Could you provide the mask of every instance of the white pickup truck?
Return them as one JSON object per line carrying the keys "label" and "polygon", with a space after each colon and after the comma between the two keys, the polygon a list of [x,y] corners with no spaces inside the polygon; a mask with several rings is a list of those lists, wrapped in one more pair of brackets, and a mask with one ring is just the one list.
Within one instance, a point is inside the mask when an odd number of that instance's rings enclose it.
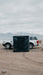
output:
{"label": "white pickup truck", "polygon": [[[34,46],[38,46],[39,45],[37,37],[31,37],[29,38],[29,42],[30,46],[29,44],[31,50],[32,49],[33,49]],[[11,49],[13,46],[13,41],[10,41],[6,40],[8,41],[3,41],[2,45],[5,46],[6,49]]]}

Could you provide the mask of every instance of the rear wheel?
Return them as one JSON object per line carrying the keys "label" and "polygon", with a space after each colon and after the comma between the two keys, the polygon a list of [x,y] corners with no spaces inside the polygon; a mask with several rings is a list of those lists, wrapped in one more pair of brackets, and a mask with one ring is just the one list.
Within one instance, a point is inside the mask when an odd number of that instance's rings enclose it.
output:
{"label": "rear wheel", "polygon": [[8,42],[5,46],[6,49],[10,49],[11,47],[11,46]]}
{"label": "rear wheel", "polygon": [[30,49],[33,49],[33,44],[30,43]]}

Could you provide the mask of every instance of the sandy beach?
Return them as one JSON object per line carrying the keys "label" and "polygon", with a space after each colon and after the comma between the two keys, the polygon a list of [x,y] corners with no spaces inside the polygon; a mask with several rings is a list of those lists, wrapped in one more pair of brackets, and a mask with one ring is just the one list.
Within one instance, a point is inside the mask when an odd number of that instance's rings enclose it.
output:
{"label": "sandy beach", "polygon": [[[0,45],[0,75],[43,75],[43,46],[36,47],[33,49],[29,51],[31,52],[20,52],[16,53],[18,52],[14,53],[12,49],[11,50],[7,50],[2,46]],[[2,74],[1,72],[4,71],[6,71],[6,74]]]}

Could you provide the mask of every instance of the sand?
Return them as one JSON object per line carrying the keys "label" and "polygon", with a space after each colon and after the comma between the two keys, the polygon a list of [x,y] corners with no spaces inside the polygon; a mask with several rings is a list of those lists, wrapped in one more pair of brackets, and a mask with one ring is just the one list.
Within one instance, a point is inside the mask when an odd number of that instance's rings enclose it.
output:
{"label": "sand", "polygon": [[[0,45],[0,71],[0,75],[43,75],[43,47],[42,49],[43,46],[39,47],[40,46],[33,48],[35,49],[30,50],[30,52],[20,52],[16,53],[18,52],[14,53],[12,49],[11,50],[7,50],[3,47]],[[2,71],[6,71],[6,73],[4,74],[1,73]]]}

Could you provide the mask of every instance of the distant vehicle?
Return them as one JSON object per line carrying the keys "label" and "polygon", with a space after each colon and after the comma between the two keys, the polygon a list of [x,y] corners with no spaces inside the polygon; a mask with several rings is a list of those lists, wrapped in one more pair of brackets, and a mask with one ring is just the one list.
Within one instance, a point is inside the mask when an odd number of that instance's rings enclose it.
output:
{"label": "distant vehicle", "polygon": [[[32,49],[33,49],[34,46],[38,46],[39,45],[37,37],[31,37],[29,38],[29,42],[30,46],[29,44],[31,50]],[[11,49],[13,46],[13,41],[3,41],[2,45],[5,46],[6,49]]]}

